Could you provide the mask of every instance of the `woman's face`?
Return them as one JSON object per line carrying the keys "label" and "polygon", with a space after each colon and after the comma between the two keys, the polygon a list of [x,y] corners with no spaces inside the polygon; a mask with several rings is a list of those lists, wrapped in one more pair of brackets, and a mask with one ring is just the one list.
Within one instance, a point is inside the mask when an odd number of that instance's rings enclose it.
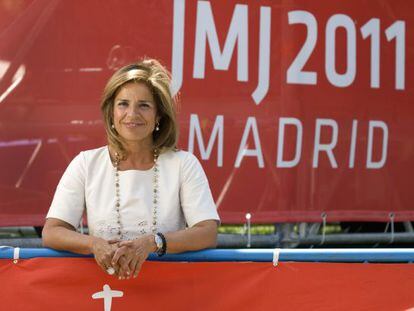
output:
{"label": "woman's face", "polygon": [[135,142],[146,143],[152,145],[152,134],[155,128],[156,123],[158,119],[157,114],[157,107],[153,96],[149,88],[144,83],[130,82],[121,87],[114,100],[114,126],[119,135],[127,142]]}

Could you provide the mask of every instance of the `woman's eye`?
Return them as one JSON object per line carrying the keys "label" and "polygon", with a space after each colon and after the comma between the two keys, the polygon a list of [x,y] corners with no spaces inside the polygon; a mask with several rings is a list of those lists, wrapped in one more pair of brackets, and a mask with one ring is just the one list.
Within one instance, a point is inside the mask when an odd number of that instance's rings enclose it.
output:
{"label": "woman's eye", "polygon": [[140,107],[144,108],[148,108],[151,106],[147,103],[142,103],[141,102]]}
{"label": "woman's eye", "polygon": [[129,104],[126,102],[118,102],[118,106],[126,106]]}

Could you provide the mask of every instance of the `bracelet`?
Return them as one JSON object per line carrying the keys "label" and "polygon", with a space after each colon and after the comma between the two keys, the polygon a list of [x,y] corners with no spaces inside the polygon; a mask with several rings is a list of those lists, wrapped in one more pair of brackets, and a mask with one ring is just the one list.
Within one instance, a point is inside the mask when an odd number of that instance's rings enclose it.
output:
{"label": "bracelet", "polygon": [[160,257],[166,254],[167,246],[167,242],[165,237],[162,233],[158,232],[156,234],[160,237],[163,243],[162,244],[162,248],[158,251],[157,252],[158,256],[160,256]]}

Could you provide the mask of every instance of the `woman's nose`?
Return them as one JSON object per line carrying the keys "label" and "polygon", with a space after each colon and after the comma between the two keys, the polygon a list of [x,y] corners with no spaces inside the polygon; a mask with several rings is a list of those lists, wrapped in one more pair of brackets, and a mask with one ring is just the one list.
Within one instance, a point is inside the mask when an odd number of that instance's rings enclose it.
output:
{"label": "woman's nose", "polygon": [[127,111],[128,115],[130,116],[134,116],[138,115],[140,111],[139,110],[139,106],[137,105],[130,105]]}

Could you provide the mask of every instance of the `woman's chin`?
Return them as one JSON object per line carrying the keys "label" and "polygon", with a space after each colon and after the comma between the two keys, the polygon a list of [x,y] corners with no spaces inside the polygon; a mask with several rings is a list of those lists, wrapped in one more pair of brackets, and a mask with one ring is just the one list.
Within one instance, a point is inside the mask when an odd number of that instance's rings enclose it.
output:
{"label": "woman's chin", "polygon": [[146,142],[151,143],[152,141],[152,137],[151,135],[147,136],[139,136],[135,135],[135,136],[130,135],[129,135],[122,136],[123,139],[126,143],[131,144],[141,143]]}

